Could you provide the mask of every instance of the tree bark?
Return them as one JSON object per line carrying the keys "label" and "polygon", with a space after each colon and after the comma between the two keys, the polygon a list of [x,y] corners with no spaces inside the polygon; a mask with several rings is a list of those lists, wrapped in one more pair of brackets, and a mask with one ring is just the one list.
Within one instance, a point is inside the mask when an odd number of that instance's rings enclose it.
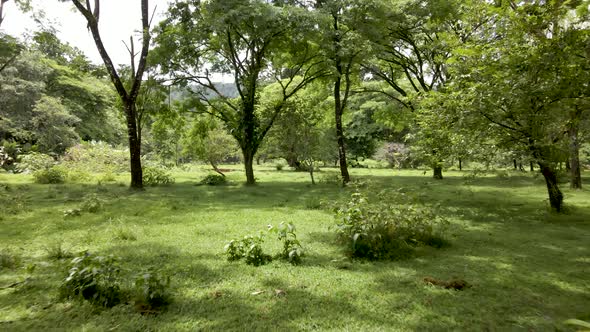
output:
{"label": "tree bark", "polygon": [[437,164],[433,166],[433,178],[438,180],[442,180],[443,178],[442,169],[442,165],[441,163],[437,163]]}
{"label": "tree bark", "polygon": [[557,176],[555,170],[547,163],[543,162],[539,162],[539,165],[546,182],[549,198],[551,208],[556,212],[561,212],[562,208],[563,199],[563,195],[558,186]]}
{"label": "tree bark", "polygon": [[580,163],[579,158],[579,146],[580,146],[578,134],[579,130],[579,122],[578,118],[574,114],[574,118],[571,122],[568,130],[569,140],[569,149],[570,159],[569,159],[571,179],[570,186],[573,189],[582,189],[582,184]]}
{"label": "tree bark", "polygon": [[134,103],[128,103],[125,106],[125,111],[127,122],[128,136],[130,155],[130,162],[131,182],[130,187],[133,189],[143,189],[141,158],[141,144],[138,131],[135,114],[135,107]]}
{"label": "tree bark", "polygon": [[222,172],[221,171],[214,162],[210,161],[210,164],[214,170],[216,172],[222,176],[225,177],[225,174]]}
{"label": "tree bark", "polygon": [[246,149],[242,151],[243,153],[246,176],[247,181],[246,182],[247,185],[254,185],[256,184],[256,180],[255,180],[253,168],[254,154],[253,152],[247,149]]}
{"label": "tree bark", "polygon": [[336,80],[334,87],[335,107],[335,112],[336,132],[338,148],[339,156],[339,162],[342,180],[344,185],[350,182],[350,176],[348,171],[346,155],[345,143],[343,126],[342,121],[343,110],[342,108],[340,91],[341,79],[339,76]]}
{"label": "tree bark", "polygon": [[462,159],[459,159],[459,170],[462,171]]}
{"label": "tree bark", "polygon": [[533,172],[534,172],[534,165],[533,161],[530,161],[530,171]]}
{"label": "tree bark", "polygon": [[517,167],[517,160],[515,159],[513,159],[513,163],[514,169],[515,170],[519,169]]}

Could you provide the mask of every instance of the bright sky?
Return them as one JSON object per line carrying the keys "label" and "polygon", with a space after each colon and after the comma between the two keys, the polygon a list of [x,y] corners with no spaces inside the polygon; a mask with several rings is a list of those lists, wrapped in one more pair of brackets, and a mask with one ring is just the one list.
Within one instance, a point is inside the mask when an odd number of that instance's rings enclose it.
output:
{"label": "bright sky", "polygon": [[[140,43],[134,31],[141,29],[140,0],[101,0],[99,25],[102,39],[109,54],[115,64],[129,64],[129,54],[122,41],[125,40],[128,44],[130,35],[135,35],[136,50],[140,48]],[[91,35],[87,29],[84,17],[79,13],[71,2],[63,3],[56,0],[33,0],[34,10],[43,10],[46,14],[46,18],[58,32],[58,37],[83,51],[93,62],[98,63],[102,62]],[[32,18],[30,13],[26,14],[19,11],[13,1],[8,1],[5,5],[4,13],[5,19],[2,23],[2,30],[11,35],[23,38],[38,28]],[[153,21],[152,26],[160,21],[168,7],[168,0],[149,0],[150,16],[156,6],[156,15]]]}

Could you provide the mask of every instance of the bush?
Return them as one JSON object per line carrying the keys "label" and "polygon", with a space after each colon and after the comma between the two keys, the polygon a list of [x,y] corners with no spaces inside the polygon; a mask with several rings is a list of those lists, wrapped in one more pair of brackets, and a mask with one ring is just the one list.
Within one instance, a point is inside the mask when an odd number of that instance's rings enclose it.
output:
{"label": "bush", "polygon": [[166,169],[159,167],[145,166],[147,167],[143,167],[143,184],[148,186],[165,185],[173,184],[175,181],[173,177],[168,173]]}
{"label": "bush", "polygon": [[282,164],[276,164],[275,166],[277,171],[282,171],[284,167],[284,165]]}
{"label": "bush", "polygon": [[122,148],[116,148],[104,142],[86,142],[69,148],[61,161],[71,169],[75,169],[89,173],[120,172],[124,172],[128,170],[129,166],[129,153],[128,149]]}
{"label": "bush", "polygon": [[281,222],[277,228],[273,227],[269,224],[269,232],[277,233],[278,240],[283,242],[283,249],[278,255],[279,258],[284,259],[290,262],[291,264],[296,265],[300,264],[302,260],[303,252],[300,242],[299,242],[295,233],[295,226],[291,223],[286,224]]}
{"label": "bush", "polygon": [[16,172],[34,172],[46,170],[52,168],[55,164],[55,160],[50,156],[46,154],[32,152],[25,155],[21,155],[16,165]]}
{"label": "bush", "polygon": [[63,281],[60,287],[60,294],[62,298],[81,298],[90,301],[91,303],[105,307],[111,307],[120,303],[122,298],[122,294],[118,278],[120,270],[118,266],[117,261],[113,256],[94,256],[87,252],[83,252],[81,255],[73,259],[70,265],[69,274]]}
{"label": "bush", "polygon": [[51,259],[58,260],[64,259],[66,258],[70,258],[73,256],[71,252],[64,248],[63,243],[64,242],[59,241],[52,244],[45,248],[47,252],[47,257]]}
{"label": "bush", "polygon": [[33,173],[33,176],[36,183],[43,184],[60,184],[65,182],[67,176],[67,172],[62,168],[57,166],[52,167],[47,169],[38,170]]}
{"label": "bush", "polygon": [[151,312],[169,303],[171,298],[168,290],[170,283],[170,278],[161,276],[156,271],[148,271],[137,275],[134,282],[134,301],[136,306],[142,313]]}
{"label": "bush", "polygon": [[0,250],[0,270],[7,269],[14,269],[20,266],[21,260],[20,256],[14,253],[9,249],[4,249]]}
{"label": "bush", "polygon": [[247,265],[251,265],[258,266],[266,264],[272,260],[272,257],[264,253],[262,247],[264,240],[263,235],[257,236],[246,236],[241,240],[231,240],[225,247],[225,249],[228,261],[235,261],[244,258]]}
{"label": "bush", "polygon": [[99,211],[103,208],[104,204],[104,201],[99,198],[96,194],[89,194],[84,197],[79,210],[91,213],[95,213]]}
{"label": "bush", "polygon": [[223,185],[227,183],[227,181],[225,177],[220,175],[215,174],[212,174],[208,175],[200,181],[200,184],[215,186],[216,185]]}
{"label": "bush", "polygon": [[371,204],[363,194],[358,192],[351,195],[351,199],[346,205],[336,209],[335,214],[337,222],[337,232],[341,239],[347,245],[347,253],[352,257],[374,260],[397,259],[406,257],[412,254],[413,248],[418,245],[432,245],[439,248],[447,243],[439,234],[447,223],[433,208],[413,202],[409,202],[409,198],[401,192],[396,192],[392,194],[381,193],[377,204]]}

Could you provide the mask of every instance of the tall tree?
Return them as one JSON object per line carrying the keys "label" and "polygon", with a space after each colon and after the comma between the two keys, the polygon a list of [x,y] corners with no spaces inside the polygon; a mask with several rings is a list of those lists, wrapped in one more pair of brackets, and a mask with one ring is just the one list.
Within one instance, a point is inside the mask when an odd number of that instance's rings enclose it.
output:
{"label": "tall tree", "polygon": [[[178,84],[196,84],[198,88],[192,90],[199,102],[196,106],[200,112],[208,112],[224,122],[239,145],[243,155],[247,184],[255,184],[253,160],[263,140],[289,98],[317,78],[325,75],[324,68],[318,65],[317,46],[306,38],[314,27],[314,22],[310,20],[305,9],[288,6],[277,6],[261,0],[245,1],[233,0],[229,1],[215,0],[204,2],[196,0],[179,1],[171,5],[167,19],[160,24],[157,40],[159,44],[158,53],[163,71],[172,76]],[[259,98],[260,89],[271,82],[277,82],[281,88],[280,97],[273,101],[273,107],[264,112],[260,111]],[[235,98],[223,94],[214,81],[214,72],[231,74],[239,97]]]}
{"label": "tall tree", "polygon": [[123,80],[114,65],[104,46],[99,29],[100,5],[100,0],[94,0],[93,7],[90,0],[86,1],[84,4],[79,0],[70,0],[85,18],[92,34],[95,44],[104,63],[107,71],[123,105],[126,121],[130,153],[131,188],[139,189],[143,188],[141,160],[141,143],[140,134],[138,130],[138,119],[137,115],[136,102],[142,83],[142,79],[146,66],[150,42],[150,37],[149,0],[141,0],[142,30],[142,45],[137,66],[135,64],[135,56],[132,56],[131,62],[132,74],[130,87],[126,87]]}

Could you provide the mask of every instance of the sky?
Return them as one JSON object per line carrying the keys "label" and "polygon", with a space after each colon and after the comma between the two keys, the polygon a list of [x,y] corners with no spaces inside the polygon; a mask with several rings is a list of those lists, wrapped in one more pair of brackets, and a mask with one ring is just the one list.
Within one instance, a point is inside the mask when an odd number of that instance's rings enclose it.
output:
{"label": "sky", "polygon": [[[138,39],[138,34],[133,31],[141,30],[140,0],[101,0],[99,27],[103,42],[111,58],[115,64],[129,64],[129,54],[122,40],[128,42],[131,35],[135,36],[136,49],[139,49],[141,44]],[[87,29],[84,17],[79,13],[71,2],[62,3],[56,0],[32,0],[35,10],[44,10],[46,19],[57,31],[58,38],[80,49],[94,62],[100,64],[102,61],[90,33]],[[5,19],[2,23],[1,30],[13,36],[25,38],[38,28],[30,13],[22,13],[12,1],[8,1],[4,8]],[[149,0],[150,15],[156,7],[156,15],[151,26],[156,24],[163,18],[163,14],[168,8],[168,0]]]}

